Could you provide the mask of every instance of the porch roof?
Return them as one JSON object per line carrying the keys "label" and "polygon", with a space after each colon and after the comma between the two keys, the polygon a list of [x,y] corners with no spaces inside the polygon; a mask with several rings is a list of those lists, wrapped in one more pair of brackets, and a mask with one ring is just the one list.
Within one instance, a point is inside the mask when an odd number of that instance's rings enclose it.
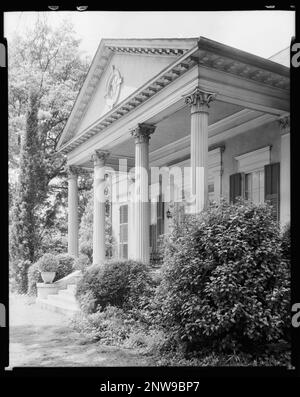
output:
{"label": "porch roof", "polygon": [[[102,131],[145,102],[197,65],[233,75],[271,87],[289,91],[289,68],[271,61],[203,37],[196,39],[155,39],[151,40],[125,39],[121,40],[107,39],[101,41],[85,81],[78,95],[68,120],[65,126],[57,146],[57,151],[65,153],[70,152],[93,136]],[[136,90],[130,95],[75,136],[77,126],[89,105],[89,102],[105,68],[110,58],[114,52],[144,54],[151,54],[177,57],[172,63]]]}

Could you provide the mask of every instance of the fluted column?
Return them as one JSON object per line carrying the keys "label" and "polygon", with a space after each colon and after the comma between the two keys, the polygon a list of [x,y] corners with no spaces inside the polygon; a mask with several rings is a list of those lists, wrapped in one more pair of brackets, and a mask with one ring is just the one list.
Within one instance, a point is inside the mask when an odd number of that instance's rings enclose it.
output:
{"label": "fluted column", "polygon": [[68,169],[68,254],[78,257],[78,169],[73,166],[69,166]]}
{"label": "fluted column", "polygon": [[208,113],[209,103],[215,98],[215,94],[201,90],[198,86],[194,91],[185,96],[185,101],[191,108],[191,192],[194,198],[193,204],[194,212],[198,213],[206,207],[208,199]]}
{"label": "fluted column", "polygon": [[134,198],[135,190],[135,185],[134,176],[130,175],[129,174],[128,181],[128,258],[131,259],[135,259],[135,242],[136,244],[135,237],[135,202]]}
{"label": "fluted column", "polygon": [[280,172],[280,222],[281,226],[283,226],[290,222],[290,198],[291,200],[290,191],[290,180],[291,176],[290,171],[290,119],[289,115],[279,119],[281,134],[281,149]]}
{"label": "fluted column", "polygon": [[138,125],[138,126],[130,132],[135,139],[135,223],[135,259],[147,263],[149,262],[150,238],[150,216],[149,193],[149,143],[150,135],[155,131],[155,126],[153,125],[143,123]]}
{"label": "fluted column", "polygon": [[102,264],[105,260],[105,191],[105,163],[108,156],[107,152],[100,151],[96,151],[92,157],[94,164],[94,205],[93,228],[93,264]]}

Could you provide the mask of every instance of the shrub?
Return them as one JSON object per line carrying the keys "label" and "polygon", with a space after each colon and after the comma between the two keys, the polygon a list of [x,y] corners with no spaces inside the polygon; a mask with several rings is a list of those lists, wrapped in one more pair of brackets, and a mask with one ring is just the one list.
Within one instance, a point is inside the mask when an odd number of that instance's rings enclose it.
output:
{"label": "shrub", "polygon": [[286,261],[283,262],[279,227],[272,219],[270,205],[255,205],[241,200],[232,206],[223,200],[219,205],[214,204],[197,216],[184,215],[183,221],[179,227],[175,226],[165,247],[163,273],[163,278],[156,295],[157,305],[160,309],[159,321],[188,349],[196,349],[203,345],[212,346],[218,350],[229,350],[253,348],[255,344],[265,344],[283,338],[287,319],[284,313],[289,313],[289,271]]}
{"label": "shrub", "polygon": [[95,300],[95,308],[104,308],[109,305],[128,310],[136,308],[143,304],[145,297],[150,296],[152,289],[152,280],[149,274],[148,267],[142,263],[131,261],[116,261],[114,262],[107,262],[102,266],[95,265],[88,269],[79,282],[77,286],[76,295],[80,303],[84,299],[86,299],[87,292],[92,292],[91,298]]}
{"label": "shrub", "polygon": [[92,241],[84,241],[80,243],[80,253],[83,255],[87,256],[89,258],[90,262],[92,262],[93,248]]}
{"label": "shrub", "polygon": [[38,268],[40,272],[56,272],[59,264],[58,260],[56,256],[48,253],[45,253],[38,261]]}
{"label": "shrub", "polygon": [[102,344],[120,346],[129,335],[131,331],[131,323],[125,313],[120,309],[112,306],[108,306],[102,311],[98,311],[88,315],[81,313],[74,317],[71,322],[72,327],[77,331],[85,335],[89,339],[95,341],[101,341]]}
{"label": "shrub", "polygon": [[281,241],[281,245],[283,257],[285,260],[290,261],[291,257],[291,237],[290,224],[289,224],[285,226],[282,232]]}
{"label": "shrub", "polygon": [[74,270],[78,270],[85,271],[91,264],[91,262],[88,256],[83,254],[79,256],[79,257],[75,259],[74,264],[73,266]]}
{"label": "shrub", "polygon": [[37,290],[36,283],[41,283],[42,281],[41,275],[39,269],[38,263],[34,263],[29,267],[28,274],[28,294],[32,295],[36,295],[37,294]]}
{"label": "shrub", "polygon": [[68,254],[60,254],[56,256],[56,257],[58,261],[58,264],[54,281],[56,281],[70,274],[73,270],[73,266],[75,261],[75,257]]}

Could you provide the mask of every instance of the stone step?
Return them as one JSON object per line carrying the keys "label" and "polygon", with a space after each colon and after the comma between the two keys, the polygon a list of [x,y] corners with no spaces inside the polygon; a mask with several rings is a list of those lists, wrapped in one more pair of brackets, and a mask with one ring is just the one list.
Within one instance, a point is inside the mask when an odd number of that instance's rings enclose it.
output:
{"label": "stone step", "polygon": [[75,297],[75,294],[72,290],[68,289],[63,289],[58,291],[58,295],[71,297]]}
{"label": "stone step", "polygon": [[78,305],[59,301],[52,301],[47,298],[48,299],[37,298],[37,300],[36,301],[40,308],[48,310],[54,312],[60,313],[68,316],[72,316],[73,315],[80,310]]}
{"label": "stone step", "polygon": [[75,295],[76,289],[76,284],[68,284],[67,286],[67,290],[70,291],[72,291]]}
{"label": "stone step", "polygon": [[47,299],[48,301],[52,302],[60,302],[64,303],[64,302],[68,304],[77,304],[77,301],[74,295],[68,294],[61,294],[59,293],[55,295],[49,295]]}

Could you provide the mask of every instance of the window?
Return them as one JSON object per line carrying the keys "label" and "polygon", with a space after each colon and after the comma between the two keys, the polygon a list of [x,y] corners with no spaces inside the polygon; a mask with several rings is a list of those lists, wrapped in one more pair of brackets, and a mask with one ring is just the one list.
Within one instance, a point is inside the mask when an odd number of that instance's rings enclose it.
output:
{"label": "window", "polygon": [[154,202],[152,208],[151,207],[152,213],[156,211],[156,218],[154,222],[150,225],[150,245],[151,251],[152,253],[156,253],[158,249],[159,236],[160,237],[163,233],[164,235],[164,204],[161,193],[157,202]]}
{"label": "window", "polygon": [[245,174],[245,197],[246,199],[251,201],[256,204],[263,203],[264,201],[264,169],[263,169],[250,173]]}
{"label": "window", "polygon": [[119,243],[119,258],[122,259],[128,259],[128,204],[120,206],[120,224]]}
{"label": "window", "polygon": [[208,199],[209,201],[213,201],[215,199],[214,186],[214,182],[209,182],[208,187]]}
{"label": "window", "polygon": [[241,176],[239,178],[240,184],[234,188],[233,178],[232,178],[231,195],[231,199],[240,195],[256,204],[263,203],[265,200],[265,175],[264,166],[270,163],[270,146],[268,146],[236,157],[238,168],[238,174],[231,175]]}

